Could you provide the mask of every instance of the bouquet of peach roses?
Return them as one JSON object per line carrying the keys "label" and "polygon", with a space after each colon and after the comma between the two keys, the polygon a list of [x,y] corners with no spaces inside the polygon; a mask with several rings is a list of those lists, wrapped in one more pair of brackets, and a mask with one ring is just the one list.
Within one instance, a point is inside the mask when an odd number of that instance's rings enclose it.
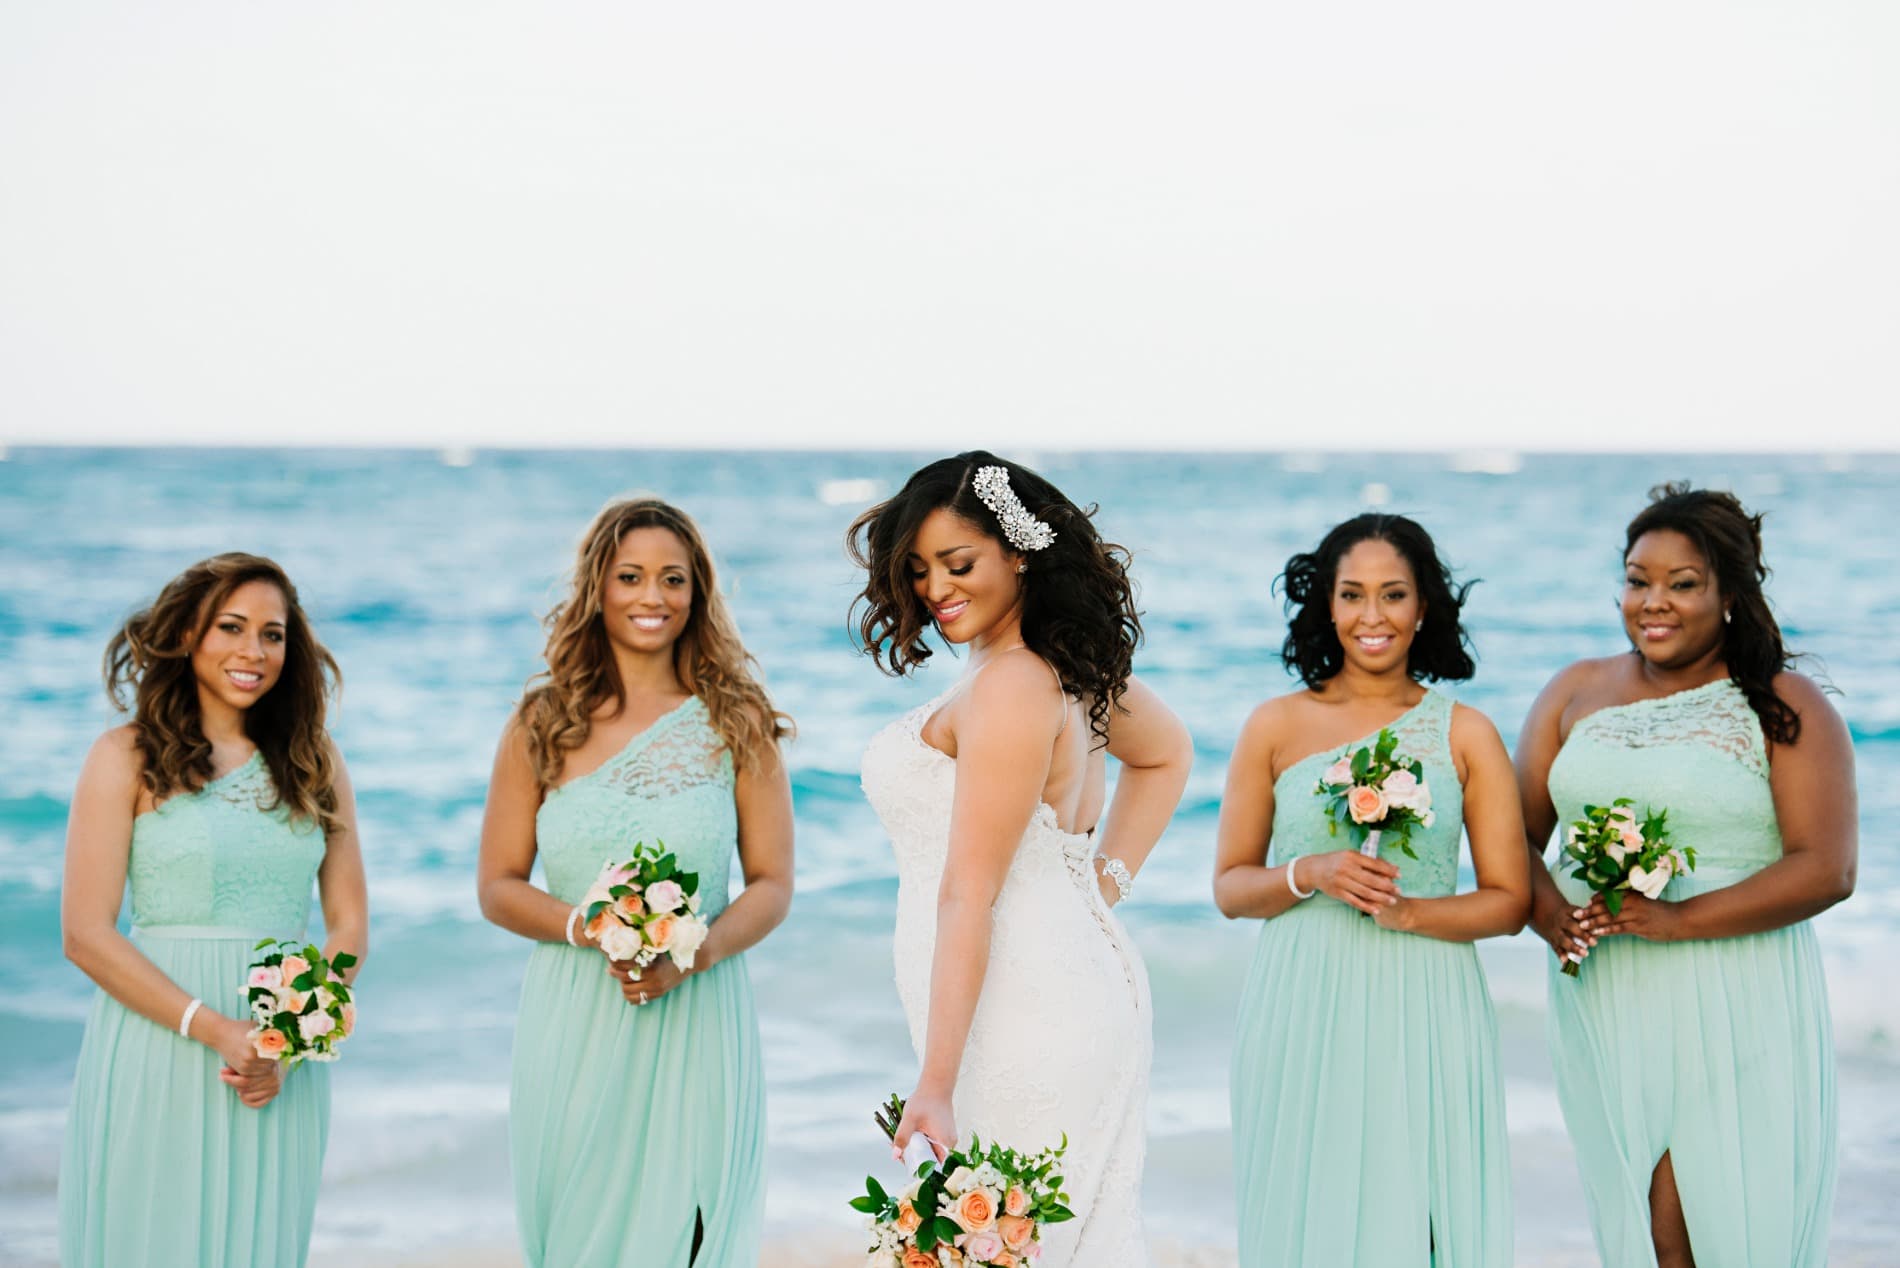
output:
{"label": "bouquet of peach roses", "polygon": [[586,931],[613,961],[632,961],[642,969],[663,955],[670,955],[679,969],[690,970],[709,927],[699,915],[698,874],[680,869],[673,853],[661,853],[639,842],[626,862],[609,861],[582,902]]}
{"label": "bouquet of peach roses", "polygon": [[[1567,827],[1562,858],[1573,867],[1569,875],[1582,881],[1601,896],[1612,917],[1621,913],[1624,891],[1636,892],[1657,900],[1672,877],[1695,869],[1695,851],[1692,847],[1674,848],[1670,842],[1665,811],[1646,809],[1639,821],[1630,798],[1617,798],[1610,807],[1584,806],[1584,816]],[[1562,971],[1568,976],[1580,976],[1580,958],[1573,954],[1563,957]]]}
{"label": "bouquet of peach roses", "polygon": [[1330,834],[1336,836],[1343,825],[1363,855],[1377,857],[1383,833],[1393,833],[1396,845],[1410,858],[1418,858],[1409,841],[1413,827],[1430,828],[1434,822],[1430,789],[1424,778],[1422,764],[1397,752],[1397,738],[1389,729],[1381,729],[1371,746],[1363,746],[1338,759],[1320,778],[1314,792],[1324,800]]}
{"label": "bouquet of peach roses", "polygon": [[[1067,1143],[1030,1156],[994,1143],[985,1146],[973,1135],[968,1146],[952,1150],[943,1161],[929,1160],[918,1167],[915,1180],[899,1193],[888,1192],[874,1177],[866,1177],[867,1192],[849,1204],[869,1217],[866,1225],[873,1238],[865,1268],[937,1268],[946,1263],[972,1268],[1024,1268],[1042,1257],[1041,1229],[1072,1218],[1057,1170]],[[892,1138],[903,1111],[903,1101],[894,1095],[877,1116],[878,1123]]]}
{"label": "bouquet of peach roses", "polygon": [[358,957],[344,952],[327,962],[317,947],[265,939],[253,949],[265,953],[255,959],[248,971],[244,990],[255,1026],[248,1037],[259,1056],[285,1062],[287,1068],[302,1060],[326,1062],[337,1060],[336,1047],[354,1031],[355,1009],[350,989],[337,975],[355,965]]}

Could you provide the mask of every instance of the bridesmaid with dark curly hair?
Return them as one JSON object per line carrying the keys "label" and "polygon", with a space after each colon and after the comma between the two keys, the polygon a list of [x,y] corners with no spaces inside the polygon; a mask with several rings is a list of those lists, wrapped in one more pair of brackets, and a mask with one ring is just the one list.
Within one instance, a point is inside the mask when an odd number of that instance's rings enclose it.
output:
{"label": "bridesmaid with dark curly hair", "polygon": [[[1555,952],[1549,968],[1550,1048],[1602,1261],[1621,1266],[1784,1268],[1825,1263],[1836,1166],[1835,1065],[1823,968],[1810,919],[1852,893],[1858,856],[1854,755],[1845,725],[1813,681],[1794,671],[1765,594],[1760,522],[1732,494],[1665,485],[1627,526],[1621,611],[1632,651],[1569,665],[1544,688],[1525,723],[1516,756],[1536,893],[1532,924]],[[1631,892],[1614,917],[1580,880],[1551,877],[1541,857],[1554,829],[1621,797],[1667,813],[1672,843],[1696,851],[1694,871],[1674,876],[1654,898]],[[1562,958],[1581,962],[1576,978],[1558,973]]]}
{"label": "bridesmaid with dark curly hair", "polygon": [[[1284,577],[1291,624],[1281,656],[1305,688],[1260,704],[1242,727],[1222,803],[1215,895],[1224,914],[1263,922],[1237,1024],[1232,1091],[1242,1268],[1303,1264],[1339,1268],[1434,1264],[1505,1268],[1513,1262],[1510,1174],[1496,1020],[1473,942],[1519,931],[1529,910],[1529,883],[1510,759],[1491,721],[1424,683],[1468,679],[1475,670],[1460,617],[1464,599],[1424,528],[1404,516],[1365,514],[1334,527],[1313,551],[1290,559]],[[1418,814],[1405,850],[1389,830],[1369,857],[1338,829],[1319,784],[1353,783],[1350,756],[1388,732],[1422,774],[1384,781],[1360,822],[1384,822],[1383,797]],[[1477,887],[1457,893],[1461,833],[1468,837]]]}
{"label": "bridesmaid with dark curly hair", "polygon": [[[82,1043],[60,1175],[61,1262],[70,1268],[151,1263],[230,1266],[305,1262],[330,1118],[328,1068],[306,1062],[289,1071],[258,1055],[247,1038],[253,1021],[236,1010],[255,945],[261,938],[302,938],[314,883],[321,894],[328,956],[366,954],[367,896],[349,781],[324,724],[336,664],[312,633],[288,576],[271,560],[231,552],[202,561],[183,572],[113,637],[105,657],[109,693],[132,720],[100,736],[86,760],[70,810],[61,915],[65,954],[100,986]],[[134,926],[129,939],[116,926],[129,877]]]}

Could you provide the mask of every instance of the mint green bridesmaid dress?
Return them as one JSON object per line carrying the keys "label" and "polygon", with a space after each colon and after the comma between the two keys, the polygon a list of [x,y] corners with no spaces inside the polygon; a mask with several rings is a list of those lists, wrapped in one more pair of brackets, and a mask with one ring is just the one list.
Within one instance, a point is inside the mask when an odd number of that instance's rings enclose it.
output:
{"label": "mint green bridesmaid dress", "polygon": [[[84,1031],[60,1170],[61,1263],[68,1268],[111,1268],[139,1264],[224,1268],[305,1263],[328,1129],[330,1097],[328,1066],[304,1062],[287,1072],[280,1094],[260,1110],[247,1108],[217,1076],[223,1062],[213,1050],[132,1012],[100,990]],[[245,1017],[245,974],[259,939],[303,937],[325,840],[318,826],[266,807],[276,798],[267,767],[259,754],[194,793],[176,795],[134,821],[129,868],[134,944],[182,989],[227,1016]]]}
{"label": "mint green bridesmaid dress", "polygon": [[[764,1096],[753,995],[742,955],[691,975],[664,997],[646,1005],[629,1005],[598,950],[554,942],[537,944],[528,961],[514,1046],[509,1132],[519,1228],[530,1268],[602,1268],[688,1264],[697,1227],[704,1228],[695,1268],[758,1268],[763,1194]],[[695,696],[656,721],[600,768],[549,791],[536,817],[537,848],[549,892],[568,904],[579,902],[606,862],[626,858],[635,844],[662,845],[700,878],[701,915],[713,921],[725,907],[738,834],[732,758]]]}
{"label": "mint green bridesmaid dress", "polygon": [[[1386,930],[1361,912],[1322,893],[1264,923],[1243,993],[1233,1058],[1231,1089],[1241,1268],[1507,1268],[1513,1261],[1508,1141],[1493,1006],[1474,946]],[[1455,892],[1462,822],[1462,793],[1449,747],[1452,699],[1433,691],[1392,725],[1403,753],[1421,760],[1434,801],[1435,825],[1412,835],[1416,861],[1388,844],[1380,856],[1400,868],[1400,887],[1408,897],[1441,897]],[[1348,838],[1331,836],[1314,784],[1332,762],[1368,737],[1294,763],[1275,781],[1271,863],[1350,847]]]}
{"label": "mint green bridesmaid dress", "polygon": [[[1557,1083],[1600,1253],[1606,1265],[1654,1268],[1648,1194],[1654,1168],[1669,1151],[1696,1261],[1705,1268],[1808,1268],[1825,1263],[1836,1166],[1835,1064],[1824,976],[1813,928],[1806,923],[1741,937],[1663,944],[1624,935],[1600,940],[1573,980],[1549,957],[1549,1036]],[[1739,685],[1725,680],[1668,696],[1603,709],[1577,722],[1552,765],[1548,787],[1563,830],[1588,804],[1605,805],[1621,796],[1668,813],[1673,840],[1698,852],[1695,872],[1672,879],[1661,897],[1674,902],[1734,884],[1782,856],[1763,732]],[[1559,888],[1580,907],[1591,894],[1582,883],[1559,874]]]}

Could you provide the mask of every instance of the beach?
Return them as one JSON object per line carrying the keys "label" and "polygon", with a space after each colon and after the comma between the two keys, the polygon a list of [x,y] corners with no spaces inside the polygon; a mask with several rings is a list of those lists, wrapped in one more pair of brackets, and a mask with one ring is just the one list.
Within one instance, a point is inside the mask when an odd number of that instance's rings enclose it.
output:
{"label": "beach", "polygon": [[[695,513],[719,559],[736,617],[777,701],[801,727],[788,753],[798,825],[798,890],[788,922],[746,957],[757,995],[768,1093],[767,1264],[861,1264],[856,1216],[844,1205],[866,1173],[890,1166],[869,1113],[916,1076],[889,959],[895,875],[889,848],[858,787],[858,756],[877,727],[945,685],[961,666],[942,655],[917,682],[885,679],[850,644],[846,621],[855,581],[840,544],[850,518],[916,464],[906,455],[625,453],[254,452],[24,449],[0,465],[0,772],[0,1263],[50,1264],[56,1251],[58,1147],[91,984],[59,954],[59,880],[67,799],[87,746],[112,719],[98,682],[99,655],[115,623],[185,564],[219,549],[248,548],[284,562],[346,678],[334,729],[357,788],[374,929],[359,992],[362,1024],[334,1073],[334,1110],[311,1264],[516,1264],[506,1136],[508,1057],[527,946],[480,919],[472,875],[492,745],[542,645],[539,624],[588,516],[612,493],[647,488]],[[1900,646],[1863,634],[1900,618],[1888,533],[1900,458],[1602,457],[1024,454],[1080,501],[1100,503],[1102,531],[1133,549],[1148,637],[1135,668],[1189,723],[1197,759],[1185,800],[1124,911],[1153,979],[1156,1039],[1145,1206],[1162,1265],[1231,1264],[1234,1215],[1227,1100],[1233,1017],[1257,927],[1220,918],[1210,899],[1213,837],[1228,750],[1250,705],[1290,686],[1275,656],[1285,627],[1271,582],[1288,555],[1361,506],[1376,503],[1420,517],[1463,578],[1482,578],[1467,608],[1480,672],[1450,693],[1490,715],[1510,743],[1537,689],[1563,663],[1620,649],[1615,593],[1621,527],[1656,479],[1681,476],[1733,487],[1767,518],[1770,595],[1807,672],[1826,675],[1855,740],[1864,833],[1858,892],[1818,919],[1840,1063],[1841,1134],[1834,1263],[1890,1263],[1900,1224],[1900,998],[1885,983],[1900,954],[1900,863],[1880,827],[1900,816]],[[1527,934],[1480,948],[1499,1019],[1522,1265],[1595,1262],[1546,1051],[1544,948]]]}

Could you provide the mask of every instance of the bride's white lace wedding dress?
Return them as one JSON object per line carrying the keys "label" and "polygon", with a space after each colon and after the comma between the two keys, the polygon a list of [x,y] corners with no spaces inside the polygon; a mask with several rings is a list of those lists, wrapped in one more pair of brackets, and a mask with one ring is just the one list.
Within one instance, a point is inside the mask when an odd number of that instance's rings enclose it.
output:
{"label": "bride's white lace wedding dress", "polygon": [[[957,1131],[1028,1151],[1055,1145],[1067,1134],[1066,1186],[1077,1219],[1045,1229],[1042,1268],[1145,1268],[1149,1264],[1139,1208],[1152,1037],[1148,976],[1132,941],[1102,898],[1094,878],[1092,836],[1062,832],[1051,806],[1042,804],[1025,832],[995,904],[990,958],[953,1097]],[[920,1062],[925,1042],[939,884],[947,853],[957,763],[922,739],[922,727],[949,691],[880,730],[866,750],[861,773],[865,793],[892,839],[900,876],[894,944],[897,987]]]}

